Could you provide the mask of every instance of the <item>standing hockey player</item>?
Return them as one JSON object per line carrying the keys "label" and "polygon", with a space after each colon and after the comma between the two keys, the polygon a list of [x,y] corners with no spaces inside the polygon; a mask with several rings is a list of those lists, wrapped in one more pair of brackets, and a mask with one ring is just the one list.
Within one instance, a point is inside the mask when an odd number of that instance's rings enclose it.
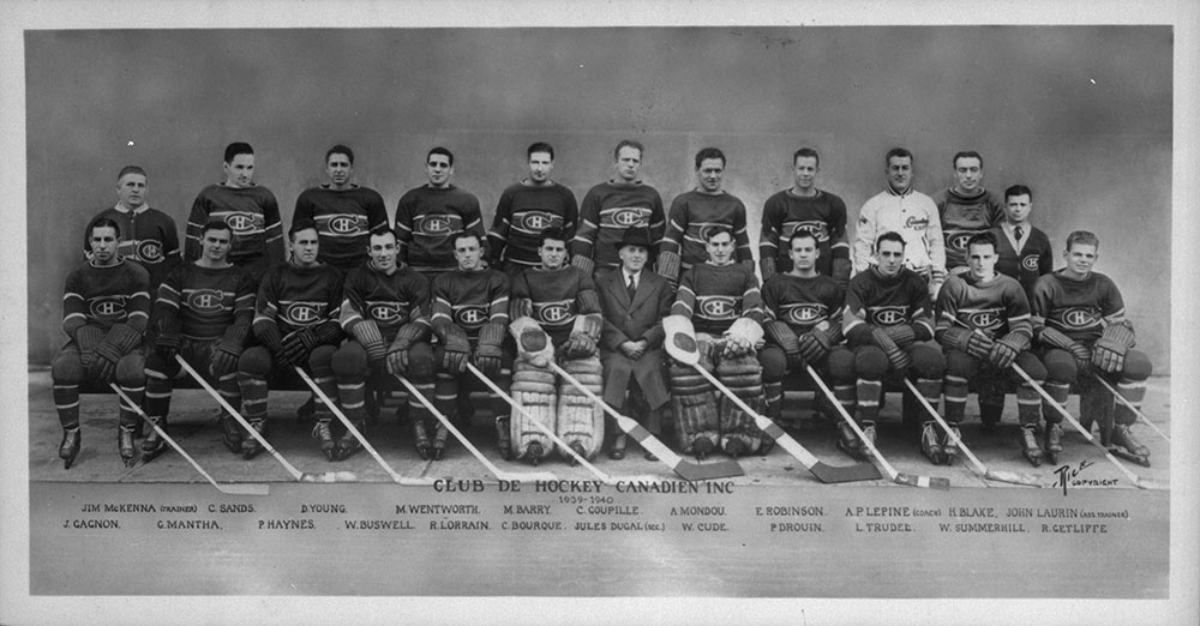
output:
{"label": "standing hockey player", "polygon": [[803,147],[793,154],[793,186],[773,195],[764,203],[760,241],[760,264],[764,285],[773,275],[790,271],[792,262],[788,242],[798,232],[810,232],[817,241],[816,272],[833,279],[844,288],[850,277],[851,267],[846,231],[846,206],[839,196],[817,188],[815,182],[819,167],[819,155],[814,149]]}
{"label": "standing hockey player", "polygon": [[[617,268],[621,263],[618,251],[625,231],[632,229],[646,229],[654,246],[662,239],[665,228],[663,203],[659,191],[638,179],[644,155],[644,146],[637,141],[625,139],[619,142],[614,150],[614,166],[616,177],[591,188],[584,197],[580,210],[580,224],[570,247],[572,264],[592,275],[597,268]],[[650,251],[652,259],[655,251],[653,246]]]}
{"label": "standing hockey player", "polygon": [[[340,315],[341,327],[350,338],[334,353],[332,365],[337,383],[340,403],[347,417],[361,433],[365,433],[367,381],[385,370],[408,377],[422,392],[432,395],[435,371],[432,348],[430,344],[431,328],[428,318],[429,304],[429,280],[409,267],[397,265],[398,248],[394,231],[383,229],[370,233],[369,262],[350,271],[345,280]],[[425,433],[426,410],[415,397],[409,397],[409,416],[415,416],[417,446],[428,454],[429,441]],[[348,429],[337,443],[334,460],[347,458],[359,449],[360,443]]]}
{"label": "standing hockey player", "polygon": [[275,196],[266,188],[254,183],[255,159],[253,148],[247,143],[235,142],[226,147],[224,157],[225,180],[220,184],[211,185],[202,190],[194,202],[188,219],[185,249],[185,262],[193,262],[201,256],[201,232],[204,225],[212,219],[220,219],[230,226],[234,235],[228,258],[232,263],[247,270],[257,282],[267,270],[283,261],[285,249],[278,205]]}
{"label": "standing hockey player", "polygon": [[[776,274],[763,285],[762,294],[767,321],[762,325],[767,343],[758,355],[763,375],[765,415],[778,422],[782,414],[783,378],[788,372],[797,372],[807,376],[805,365],[810,366],[831,383],[835,396],[851,415],[855,409],[855,389],[854,356],[842,343],[842,313],[845,292],[834,279],[817,272],[821,251],[816,235],[807,230],[797,230],[788,240],[790,271]],[[845,438],[852,439],[850,427],[834,416]],[[823,405],[822,395],[817,393],[818,406]]]}
{"label": "standing hockey player", "polygon": [[[715,373],[719,380],[756,411],[763,403],[762,373],[756,351],[762,336],[763,309],[758,280],[751,265],[734,261],[735,239],[730,228],[718,225],[703,230],[708,259],[684,272],[671,312],[692,320],[702,367]],[[719,402],[711,384],[692,367],[676,363],[671,366],[672,402],[682,452],[695,454],[698,459],[706,458],[716,446],[733,457],[769,451],[774,442],[759,430],[751,417],[722,395]]]}
{"label": "standing hockey player", "polygon": [[[79,385],[89,380],[107,385],[115,381],[132,401],[141,405],[144,389],[144,360],[140,350],[149,314],[148,273],[140,265],[123,261],[117,251],[120,239],[120,228],[114,220],[101,217],[90,228],[91,259],[67,275],[63,298],[63,329],[70,339],[52,362],[53,396],[64,434],[58,451],[66,469],[70,468],[80,450]],[[134,430],[138,417],[133,408],[121,401],[118,428],[118,452],[127,465],[135,459]]]}
{"label": "standing hockey player", "polygon": [[[915,377],[917,390],[936,408],[940,397],[945,364],[944,356],[933,346],[926,343],[934,337],[931,300],[926,280],[905,265],[905,238],[897,232],[886,232],[879,236],[874,246],[873,264],[850,280],[843,317],[843,331],[849,346],[855,353],[855,371],[857,378],[857,421],[867,438],[874,442],[884,375],[891,372],[898,376]],[[922,449],[927,455],[942,454],[936,426],[931,421],[925,423],[920,438]],[[856,458],[867,458],[867,447],[856,437],[850,439],[844,430],[838,446]],[[913,403],[906,392],[904,414],[914,414]]]}
{"label": "standing hockey player", "polygon": [[144,169],[135,165],[128,165],[121,169],[118,176],[117,190],[118,202],[114,207],[104,210],[91,221],[85,231],[84,252],[90,255],[91,226],[101,219],[110,219],[117,223],[121,233],[117,254],[128,261],[136,261],[148,271],[150,294],[155,293],[158,286],[169,273],[180,264],[180,252],[177,228],[174,221],[169,215],[150,206],[147,201],[148,191],[148,178]]}
{"label": "standing hockey player", "polygon": [[[604,402],[639,420],[651,434],[660,435],[662,430],[662,414],[669,405],[670,397],[663,365],[667,358],[662,347],[665,335],[660,321],[670,313],[673,293],[667,280],[647,269],[652,242],[646,229],[630,229],[624,231],[618,252],[622,264],[619,271],[603,272],[595,279],[603,315],[603,328],[600,341],[602,362],[604,370]],[[627,437],[618,430],[608,455],[616,461],[624,457]],[[645,454],[649,460],[655,460],[648,450]]]}
{"label": "standing hockey player", "polygon": [[[572,376],[590,386],[593,393],[602,394],[602,368],[597,349],[603,324],[599,300],[592,277],[578,267],[566,265],[567,234],[557,228],[542,232],[539,247],[540,265],[522,273],[513,283],[511,301],[512,334],[517,338],[517,358],[514,364],[512,389],[514,399],[545,426],[551,429],[579,455],[591,459],[604,443],[604,412],[573,386],[561,380],[556,393],[553,384],[555,377],[545,361],[556,360]],[[510,435],[513,457],[527,459],[535,464],[554,450],[554,444],[540,430],[526,422],[527,418],[518,412],[511,420]],[[540,337],[535,340],[523,336],[525,332]],[[574,459],[565,451],[559,451],[565,457]]]}
{"label": "standing hockey player", "polygon": [[1028,220],[1032,209],[1032,191],[1024,185],[1013,185],[1005,190],[1005,219],[992,229],[996,235],[998,260],[995,268],[999,273],[1015,278],[1020,282],[1027,296],[1032,296],[1032,288],[1040,276],[1050,273],[1053,269],[1053,255],[1050,241],[1046,233],[1030,224]]}
{"label": "standing hockey player", "polygon": [[676,197],[671,204],[666,232],[658,254],[657,271],[674,283],[678,278],[680,271],[705,262],[708,258],[706,250],[706,231],[718,226],[728,227],[734,238],[733,261],[748,265],[753,273],[753,259],[747,231],[746,209],[741,200],[722,189],[723,174],[726,164],[725,155],[717,148],[703,148],[695,155],[695,164],[699,187]]}
{"label": "standing hockey player", "polygon": [[574,235],[578,218],[578,208],[574,194],[566,187],[552,180],[550,176],[554,168],[554,149],[549,143],[537,142],[527,148],[529,177],[504,189],[497,205],[492,228],[488,234],[490,265],[505,272],[513,279],[523,271],[539,265],[538,242],[540,233],[548,228],[561,229],[569,238]]}
{"label": "standing hockey player", "polygon": [[[1133,349],[1135,338],[1133,326],[1125,317],[1125,307],[1119,290],[1110,278],[1092,270],[1099,257],[1099,238],[1089,231],[1074,231],[1066,238],[1066,267],[1039,278],[1035,285],[1031,302],[1034,330],[1046,370],[1046,391],[1060,404],[1065,403],[1072,383],[1080,388],[1081,413],[1089,426],[1092,420],[1099,422],[1102,442],[1117,454],[1144,465],[1149,465],[1150,450],[1134,438],[1129,428],[1136,420],[1136,414],[1123,404],[1114,405],[1114,398],[1091,378],[1093,374],[1115,383],[1119,393],[1134,406],[1139,406],[1145,394],[1145,382],[1152,370],[1151,362],[1143,352]],[[1061,416],[1051,407],[1045,406],[1047,451],[1061,449]]]}
{"label": "standing hockey player", "polygon": [[[228,255],[232,240],[232,230],[225,221],[212,220],[201,229],[201,258],[174,270],[160,286],[154,308],[149,335],[153,349],[146,358],[146,411],[151,420],[166,429],[174,380],[182,369],[174,357],[179,354],[208,373],[218,391],[231,406],[238,407],[241,399],[237,378],[238,362],[246,344],[254,314],[255,300],[255,285],[248,273],[229,262]],[[222,413],[223,441],[232,452],[241,452],[243,431],[232,416]],[[152,429],[142,444],[142,459],[149,460],[165,451],[168,444]]]}
{"label": "standing hockey player", "polygon": [[[434,360],[438,364],[433,403],[443,414],[452,419],[457,418],[460,394],[469,394],[470,386],[460,385],[468,358],[503,390],[508,390],[513,354],[512,348],[504,342],[509,321],[509,280],[504,273],[484,266],[482,262],[483,249],[481,236],[472,231],[458,233],[451,239],[458,267],[433,278],[431,290],[431,324],[439,341]],[[424,459],[430,453],[435,461],[444,457],[448,431],[439,421],[431,448],[422,449],[418,430],[418,451]],[[508,430],[507,406],[501,398],[493,398],[497,429],[502,434]],[[509,448],[502,435],[501,450]]]}
{"label": "standing hockey player", "polygon": [[944,241],[946,267],[949,274],[960,274],[968,271],[966,243],[971,236],[985,232],[998,223],[1002,216],[1001,204],[994,195],[983,187],[983,161],[981,155],[974,151],[959,151],[952,160],[956,185],[939,191],[932,197],[938,209]]}
{"label": "standing hockey player", "polygon": [[[1041,463],[1042,453],[1036,434],[1040,420],[1041,400],[1036,390],[1009,368],[1014,362],[1039,384],[1045,381],[1045,367],[1031,351],[1032,327],[1028,301],[1018,282],[1013,278],[996,273],[996,243],[993,233],[986,232],[974,235],[967,242],[968,272],[950,276],[940,292],[937,305],[936,337],[943,347],[946,360],[946,370],[943,387],[945,420],[957,434],[959,425],[964,419],[969,383],[974,379],[978,388],[983,419],[999,419],[999,413],[988,417],[984,400],[988,389],[1002,401],[1009,382],[1017,383],[1018,417],[1022,434],[1021,442],[1023,454],[1035,466]],[[955,440],[943,433],[939,441],[927,443],[934,463],[952,464],[960,452]]]}
{"label": "standing hockey player", "polygon": [[450,182],[454,169],[454,156],[447,148],[435,147],[428,152],[426,159],[427,184],[407,191],[398,202],[394,220],[396,232],[401,246],[400,258],[407,264],[432,279],[438,273],[454,269],[457,265],[454,238],[459,232],[472,232],[484,241],[485,234],[478,199],[472,194],[457,187]]}
{"label": "standing hockey player", "polygon": [[[343,336],[338,320],[343,280],[339,271],[318,261],[319,235],[314,222],[294,222],[289,232],[292,247],[291,260],[275,267],[264,276],[258,290],[252,329],[258,344],[245,350],[239,359],[238,380],[243,401],[242,412],[252,427],[265,437],[267,433],[267,410],[268,380],[275,374],[286,380],[296,376],[288,371],[294,366],[307,367],[315,382],[328,397],[334,398],[337,391],[331,364],[332,357]],[[319,440],[321,450],[329,460],[334,460],[335,445],[331,430],[332,410],[318,402],[313,437]],[[249,460],[263,450],[261,444],[253,436],[242,440],[242,455]]]}
{"label": "standing hockey player", "polygon": [[319,261],[332,266],[345,273],[367,261],[368,237],[372,231],[388,228],[388,220],[383,199],[375,190],[353,183],[354,153],[349,147],[339,144],[326,151],[325,160],[327,183],[305,190],[296,200],[292,222],[312,221],[317,225],[319,236]]}
{"label": "standing hockey player", "polygon": [[856,274],[866,272],[876,259],[874,247],[879,236],[891,232],[901,234],[905,244],[905,265],[925,280],[931,297],[935,297],[946,276],[946,262],[942,232],[937,206],[930,197],[912,188],[914,160],[911,152],[903,148],[892,148],[885,157],[885,171],[889,188],[867,200],[861,209],[855,235],[854,254],[854,269]]}

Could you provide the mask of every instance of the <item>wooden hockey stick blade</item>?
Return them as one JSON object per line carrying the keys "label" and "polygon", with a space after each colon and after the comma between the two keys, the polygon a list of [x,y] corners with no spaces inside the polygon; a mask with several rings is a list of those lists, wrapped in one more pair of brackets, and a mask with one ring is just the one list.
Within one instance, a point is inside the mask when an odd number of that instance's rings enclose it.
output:
{"label": "wooden hockey stick blade", "polygon": [[197,463],[183,448],[160,427],[152,421],[142,408],[135,403],[114,383],[110,383],[110,386],[127,405],[132,407],[136,414],[179,454],[203,477],[217,490],[230,495],[267,495],[269,491],[269,485],[258,483],[248,483],[221,485]]}
{"label": "wooden hockey stick blade", "polygon": [[669,448],[633,419],[619,413],[567,372],[552,361],[549,366],[565,380],[577,388],[615,420],[619,428],[638,442],[645,450],[649,451],[681,477],[690,481],[706,480],[745,475],[742,467],[734,459],[724,459],[717,462],[700,464],[685,460]]}
{"label": "wooden hockey stick blade", "polygon": [[309,387],[342,423],[347,429],[360,443],[363,447],[384,470],[395,483],[403,485],[420,486],[433,485],[434,479],[430,478],[407,478],[402,476],[389,465],[376,450],[373,446],[336,405],[319,387],[303,369],[298,366],[292,365],[295,370]]}
{"label": "wooden hockey stick blade", "polygon": [[1135,406],[1107,381],[1097,373],[1093,372],[1093,377],[1103,385],[1117,400],[1128,408],[1148,426],[1161,437],[1168,442],[1170,442],[1170,437],[1157,428],[1139,408]]}
{"label": "wooden hockey stick blade", "polygon": [[444,414],[440,411],[406,378],[396,374],[392,374],[407,390],[416,399],[452,434],[460,441],[466,449],[498,479],[508,481],[557,481],[558,477],[549,472],[510,472],[500,469],[483,455],[450,421]]}
{"label": "wooden hockey stick blade", "polygon": [[330,471],[321,473],[303,473],[300,479],[301,482],[322,483],[351,482],[357,482],[357,477],[353,472],[347,471]]}
{"label": "wooden hockey stick blade", "polygon": [[558,446],[564,450],[578,462],[601,480],[609,484],[614,484],[618,482],[613,477],[598,469],[563,440],[552,430],[537,420],[531,415],[509,395],[502,390],[471,363],[466,362],[466,369],[482,382],[515,410],[523,414],[526,420],[548,437]]}

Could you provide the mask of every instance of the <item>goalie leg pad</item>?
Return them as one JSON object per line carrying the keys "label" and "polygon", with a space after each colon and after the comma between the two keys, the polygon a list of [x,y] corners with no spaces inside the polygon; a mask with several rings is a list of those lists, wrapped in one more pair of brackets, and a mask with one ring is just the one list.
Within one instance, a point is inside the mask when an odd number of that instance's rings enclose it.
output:
{"label": "goalie leg pad", "polygon": [[[530,461],[539,460],[550,455],[554,448],[554,444],[543,432],[531,423],[526,413],[553,432],[556,425],[556,400],[555,375],[546,368],[538,367],[527,361],[515,362],[511,390],[511,394],[516,404],[526,411],[513,411],[509,422],[511,446],[514,458],[525,459]],[[531,444],[537,444],[531,452]]]}
{"label": "goalie leg pad", "polygon": [[[721,448],[731,454],[752,454],[759,450],[763,434],[758,428],[753,418],[734,403],[730,398],[721,396],[719,424],[721,435]],[[717,367],[717,374],[720,380],[740,399],[757,412],[761,412],[763,400],[762,370],[756,357],[752,354],[743,357],[722,359]]]}
{"label": "goalie leg pad", "polygon": [[[598,406],[594,405],[588,397],[572,385],[563,381],[559,391],[556,435],[574,448],[576,443],[584,451],[581,455],[590,460],[599,452],[604,440],[604,413]],[[603,383],[602,366],[598,357],[594,356],[584,359],[572,359],[563,364],[563,368],[597,396],[602,395]],[[559,451],[566,458],[573,458],[565,451]]]}
{"label": "goalie leg pad", "polygon": [[700,439],[707,440],[709,449],[714,449],[718,442],[718,425],[717,405],[713,389],[703,377],[690,366],[675,364],[670,367],[672,392],[671,405],[674,416],[680,450],[686,454],[692,453],[695,442]]}

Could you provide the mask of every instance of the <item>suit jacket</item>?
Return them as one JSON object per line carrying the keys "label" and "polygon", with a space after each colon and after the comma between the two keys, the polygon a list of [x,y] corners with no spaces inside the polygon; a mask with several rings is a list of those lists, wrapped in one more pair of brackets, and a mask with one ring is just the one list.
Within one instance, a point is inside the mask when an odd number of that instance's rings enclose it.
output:
{"label": "suit jacket", "polygon": [[[604,320],[600,343],[605,375],[604,401],[615,407],[621,407],[631,377],[636,379],[650,408],[657,409],[670,400],[663,368],[665,356],[662,346],[665,336],[660,320],[669,315],[674,293],[668,281],[659,275],[643,268],[634,297],[631,302],[625,283],[624,272],[620,270],[603,271],[596,279]],[[631,360],[617,347],[625,341],[637,341],[643,339],[648,342],[647,350],[639,360]]]}

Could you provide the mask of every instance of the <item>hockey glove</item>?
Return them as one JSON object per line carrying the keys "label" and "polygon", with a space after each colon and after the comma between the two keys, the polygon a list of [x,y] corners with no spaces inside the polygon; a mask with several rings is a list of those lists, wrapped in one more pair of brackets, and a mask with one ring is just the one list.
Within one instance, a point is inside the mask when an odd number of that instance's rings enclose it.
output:
{"label": "hockey glove", "polygon": [[995,342],[989,356],[990,362],[999,369],[1007,369],[1015,360],[1020,353],[1028,349],[1030,338],[1022,333],[1016,333],[1010,332]]}
{"label": "hockey glove", "polygon": [[409,351],[415,342],[424,341],[427,337],[427,328],[424,324],[410,323],[400,328],[393,342],[389,348],[386,356],[388,371],[394,375],[407,375],[409,368]]}
{"label": "hockey glove", "polygon": [[242,350],[240,346],[231,346],[222,341],[217,344],[214,348],[211,355],[209,367],[210,373],[216,378],[236,371],[240,356]]}
{"label": "hockey glove", "polygon": [[273,322],[260,322],[253,327],[254,334],[260,343],[264,346],[278,359],[282,352],[282,337],[277,325]]}
{"label": "hockey glove", "polygon": [[883,327],[884,332],[888,334],[899,347],[905,348],[912,344],[916,341],[916,333],[912,325],[906,324],[897,324]]}
{"label": "hockey glove", "polygon": [[74,339],[80,351],[80,357],[81,363],[85,370],[89,370],[94,359],[96,347],[102,342],[105,336],[105,332],[101,328],[91,325],[84,325],[77,328],[74,333]]}
{"label": "hockey glove", "polygon": [[1039,340],[1048,346],[1065,350],[1072,353],[1081,371],[1089,368],[1092,359],[1090,350],[1082,344],[1070,338],[1060,331],[1050,327],[1044,327],[1039,336]]}
{"label": "hockey glove", "polygon": [[809,363],[813,363],[827,356],[834,346],[842,340],[841,326],[837,324],[831,324],[827,322],[821,322],[809,332],[800,337],[801,350],[805,360]]}
{"label": "hockey glove", "polygon": [[307,327],[291,332],[282,339],[282,348],[281,359],[285,364],[302,365],[312,349],[319,345],[319,340],[313,331]]}
{"label": "hockey glove", "polygon": [[181,344],[181,340],[179,335],[169,334],[161,334],[156,337],[154,343],[155,352],[168,363],[174,362],[174,358]]}
{"label": "hockey glove", "polygon": [[764,335],[784,351],[789,368],[799,367],[808,357],[804,355],[804,348],[803,339],[797,337],[794,331],[784,322],[777,320],[770,320],[763,324]]}
{"label": "hockey glove", "polygon": [[1092,362],[1102,371],[1110,373],[1123,371],[1125,355],[1135,342],[1132,328],[1123,323],[1116,323],[1106,326],[1102,335],[1093,345]]}
{"label": "hockey glove", "polygon": [[894,369],[898,371],[903,371],[910,367],[912,363],[911,358],[905,350],[901,349],[883,329],[876,327],[871,330],[872,341],[875,345],[882,349]]}
{"label": "hockey glove", "polygon": [[490,322],[481,327],[474,359],[475,363],[482,372],[489,377],[496,377],[502,369],[502,345],[506,331],[505,325],[498,323]]}
{"label": "hockey glove", "polygon": [[570,264],[582,270],[586,275],[591,276],[594,274],[595,266],[593,259],[589,257],[581,255],[573,255]]}
{"label": "hockey glove", "polygon": [[777,270],[775,258],[764,255],[760,261],[760,267],[762,275],[763,284],[773,276],[776,274]]}
{"label": "hockey glove", "polygon": [[442,341],[443,352],[442,357],[442,366],[445,371],[452,374],[457,374],[463,372],[470,354],[470,345],[466,332],[456,324],[450,323],[445,323],[438,326],[439,337]]}
{"label": "hockey glove", "polygon": [[91,372],[98,380],[106,383],[112,381],[117,362],[125,355],[134,350],[142,340],[142,334],[126,323],[117,323],[112,326],[104,338],[96,347]]}
{"label": "hockey glove", "polygon": [[387,351],[381,332],[374,320],[362,320],[351,327],[351,334],[363,347],[367,354],[368,361],[371,367],[377,367],[381,365],[386,357]]}
{"label": "hockey glove", "polygon": [[941,337],[941,343],[946,347],[964,352],[977,359],[984,360],[990,360],[994,341],[982,333],[958,327],[952,327],[945,330]]}

